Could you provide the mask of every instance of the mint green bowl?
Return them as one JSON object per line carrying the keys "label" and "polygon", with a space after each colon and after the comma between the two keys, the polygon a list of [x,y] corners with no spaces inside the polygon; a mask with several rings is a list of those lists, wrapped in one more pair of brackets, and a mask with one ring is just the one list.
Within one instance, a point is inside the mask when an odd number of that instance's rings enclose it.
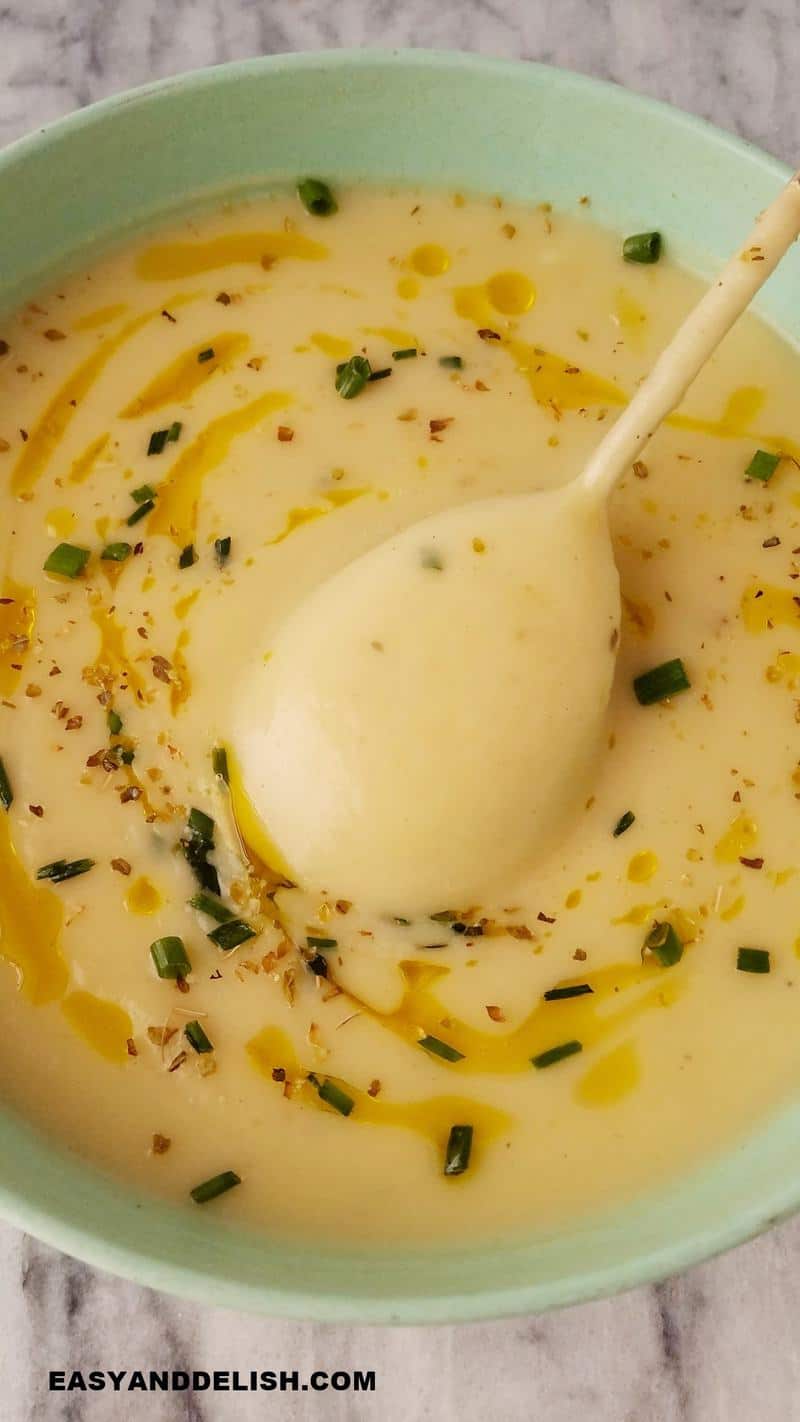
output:
{"label": "mint green bowl", "polygon": [[[591,217],[624,232],[658,228],[667,234],[671,256],[705,272],[729,252],[788,174],[778,162],[702,122],[612,86],[544,67],[491,61],[461,54],[355,52],[278,56],[187,75],[103,102],[18,143],[0,155],[0,305],[6,310],[99,247],[195,203],[316,172],[339,182],[393,180],[498,193],[525,201],[548,201],[575,209],[579,195],[592,194]],[[759,1232],[800,1205],[800,1108],[790,1103],[723,1156],[659,1192],[551,1234],[455,1250],[364,1251],[351,1246],[307,1247],[229,1225],[210,1209],[180,1208],[137,1194],[81,1162],[8,1113],[0,1113],[0,1211],[10,1222],[95,1265],[205,1302],[318,1320],[420,1323],[478,1319],[547,1309],[658,1279]],[[800,264],[791,258],[766,289],[759,308],[791,338],[800,335]],[[498,1234],[504,1207],[498,1198]]]}

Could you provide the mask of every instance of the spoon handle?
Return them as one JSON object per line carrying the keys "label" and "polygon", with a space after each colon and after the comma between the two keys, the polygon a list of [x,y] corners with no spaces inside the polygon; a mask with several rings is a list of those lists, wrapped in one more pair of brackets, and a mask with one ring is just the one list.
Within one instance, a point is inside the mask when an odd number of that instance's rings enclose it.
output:
{"label": "spoon handle", "polygon": [[606,497],[626,466],[637,458],[658,426],[680,403],[690,385],[800,233],[800,175],[798,171],[760,216],[748,238],[730,260],[667,345],[637,392],[593,454],[579,479],[585,490]]}

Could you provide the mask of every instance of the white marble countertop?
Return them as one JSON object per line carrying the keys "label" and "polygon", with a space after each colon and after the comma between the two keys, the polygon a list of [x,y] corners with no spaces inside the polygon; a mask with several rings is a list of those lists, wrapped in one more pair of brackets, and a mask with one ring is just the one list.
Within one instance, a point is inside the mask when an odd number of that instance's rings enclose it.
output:
{"label": "white marble countertop", "polygon": [[[0,1225],[0,1422],[129,1422],[233,1422],[271,1416],[287,1422],[324,1418],[329,1422],[478,1422],[493,1414],[514,1422],[700,1422],[788,1422],[800,1416],[800,1220],[669,1283],[542,1318],[468,1327],[398,1330],[284,1324],[188,1305],[92,1270]],[[181,70],[264,52],[347,45],[455,47],[544,61],[606,77],[703,115],[787,160],[798,157],[796,61],[800,52],[800,28],[795,0],[445,0],[344,0],[336,7],[319,0],[10,0],[0,3],[0,143],[109,93]],[[47,1392],[48,1369],[93,1368],[376,1369],[375,1394],[88,1395]]]}

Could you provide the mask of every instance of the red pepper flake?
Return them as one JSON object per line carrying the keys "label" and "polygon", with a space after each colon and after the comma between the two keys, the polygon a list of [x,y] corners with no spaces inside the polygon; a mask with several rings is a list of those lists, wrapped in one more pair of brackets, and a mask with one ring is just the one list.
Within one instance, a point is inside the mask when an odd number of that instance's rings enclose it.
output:
{"label": "red pepper flake", "polygon": [[138,1051],[133,1038],[128,1038],[126,1043],[127,1049],[127,1054],[131,1057],[138,1057]]}
{"label": "red pepper flake", "polygon": [[379,1079],[373,1079],[367,1090],[368,1095],[373,1098],[377,1097],[381,1089],[381,1083]]}
{"label": "red pepper flake", "polygon": [[44,810],[42,806],[37,804],[30,804],[28,807],[30,813],[31,813],[38,818],[42,818],[44,814]]}
{"label": "red pepper flake", "polygon": [[138,800],[142,794],[141,788],[137,786],[127,786],[120,794],[120,800],[123,804]]}
{"label": "red pepper flake", "polygon": [[9,343],[5,340],[0,338],[0,356],[4,356],[8,353],[10,348]]}
{"label": "red pepper flake", "polygon": [[170,323],[175,324],[177,320],[168,310],[164,309],[161,312],[161,316],[168,320]]}
{"label": "red pepper flake", "polygon": [[187,1058],[187,1053],[184,1050],[175,1057],[168,1067],[168,1071],[171,1073],[175,1071],[184,1063]]}
{"label": "red pepper flake", "polygon": [[182,976],[178,976],[175,981],[177,990],[184,995],[189,993],[190,987],[187,981]]}
{"label": "red pepper flake", "polygon": [[111,860],[111,866],[114,871],[128,877],[131,872],[131,865],[125,858],[115,858]]}
{"label": "red pepper flake", "polygon": [[501,340],[500,334],[489,328],[480,328],[477,332],[478,337],[485,341],[495,340],[497,341]]}
{"label": "red pepper flake", "polygon": [[68,731],[76,730],[81,728],[83,723],[83,719],[81,715],[76,715],[67,720],[65,729]]}
{"label": "red pepper flake", "polygon": [[41,687],[34,683],[30,683],[26,688],[25,695],[29,698],[34,699],[42,695]]}
{"label": "red pepper flake", "polygon": [[291,442],[294,437],[294,431],[291,427],[280,425],[277,430],[277,437],[279,442]]}
{"label": "red pepper flake", "polygon": [[44,331],[44,336],[48,341],[55,342],[60,341],[65,339],[65,333],[56,328],[49,328]]}
{"label": "red pepper flake", "polygon": [[437,434],[445,430],[453,421],[454,416],[444,418],[431,419],[429,422],[429,427],[431,435]]}
{"label": "red pepper flake", "polygon": [[587,956],[586,950],[579,948],[572,954],[574,960],[582,962],[586,960]]}
{"label": "red pepper flake", "polygon": [[216,295],[215,301],[220,304],[227,306],[231,304],[231,297],[226,291],[221,291]]}
{"label": "red pepper flake", "polygon": [[171,1143],[171,1139],[156,1132],[152,1138],[152,1153],[155,1155],[163,1155],[169,1150]]}
{"label": "red pepper flake", "polygon": [[551,917],[540,911],[537,915],[538,920],[552,925],[556,921],[555,917]]}
{"label": "red pepper flake", "polygon": [[134,556],[138,556],[142,554],[144,549],[144,543],[140,541],[135,544],[133,550]]}
{"label": "red pepper flake", "polygon": [[506,1018],[501,1008],[497,1005],[486,1005],[486,1012],[492,1022],[505,1022]]}
{"label": "red pepper flake", "polygon": [[164,656],[156,655],[151,658],[153,674],[156,678],[169,685],[171,681],[171,664]]}
{"label": "red pepper flake", "polygon": [[739,861],[743,866],[752,869],[759,870],[763,867],[764,861],[763,857],[749,858],[740,856]]}
{"label": "red pepper flake", "polygon": [[273,1081],[278,1082],[284,1082],[286,1079],[286,1072],[284,1068],[280,1067],[273,1068],[271,1073]]}

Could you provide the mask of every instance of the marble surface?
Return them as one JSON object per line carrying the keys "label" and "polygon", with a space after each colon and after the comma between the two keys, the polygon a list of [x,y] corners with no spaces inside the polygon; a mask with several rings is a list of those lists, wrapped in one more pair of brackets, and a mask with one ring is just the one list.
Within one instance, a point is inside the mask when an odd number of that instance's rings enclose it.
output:
{"label": "marble surface", "polygon": [[[0,1227],[0,1419],[4,1422],[129,1422],[234,1422],[270,1416],[289,1422],[320,1418],[337,1422],[476,1422],[494,1414],[515,1422],[696,1422],[789,1422],[800,1415],[800,1220],[664,1285],[543,1318],[457,1328],[386,1330],[283,1324],[187,1305],[88,1269],[5,1226]],[[114,91],[193,67],[271,51],[346,45],[458,47],[511,57],[534,58],[606,77],[697,112],[790,161],[800,141],[795,74],[800,38],[796,0],[449,0],[341,0],[337,7],[318,0],[0,0],[0,145],[41,123]],[[378,1390],[372,1395],[295,1394],[89,1395],[47,1393],[47,1369],[105,1367],[376,1369]]]}

